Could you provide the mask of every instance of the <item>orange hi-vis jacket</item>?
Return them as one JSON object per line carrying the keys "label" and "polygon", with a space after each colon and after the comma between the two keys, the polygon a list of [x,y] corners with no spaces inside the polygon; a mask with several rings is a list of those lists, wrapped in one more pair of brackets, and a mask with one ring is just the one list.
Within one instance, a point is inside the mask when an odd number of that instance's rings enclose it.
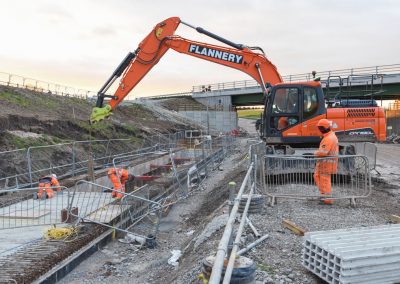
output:
{"label": "orange hi-vis jacket", "polygon": [[46,177],[42,177],[39,181],[39,187],[45,189],[50,189],[50,187],[57,187],[55,188],[57,191],[61,191],[60,185],[57,179],[51,176],[44,176]]}
{"label": "orange hi-vis jacket", "polygon": [[55,177],[51,176],[43,176],[45,177],[41,177],[39,181],[39,185],[38,198],[41,199],[44,191],[45,193],[46,191],[47,198],[51,198],[55,196],[54,191],[51,187],[56,187],[55,189],[59,192],[62,190],[58,181]]}
{"label": "orange hi-vis jacket", "polygon": [[337,172],[337,167],[339,148],[338,140],[334,132],[331,131],[323,135],[324,136],[320,144],[319,149],[314,153],[318,157],[328,157],[324,159],[317,160],[316,171],[322,174],[333,174]]}
{"label": "orange hi-vis jacket", "polygon": [[108,175],[110,179],[113,184],[114,189],[117,190],[124,188],[126,181],[128,180],[129,174],[127,170],[118,168],[112,168],[108,171]]}

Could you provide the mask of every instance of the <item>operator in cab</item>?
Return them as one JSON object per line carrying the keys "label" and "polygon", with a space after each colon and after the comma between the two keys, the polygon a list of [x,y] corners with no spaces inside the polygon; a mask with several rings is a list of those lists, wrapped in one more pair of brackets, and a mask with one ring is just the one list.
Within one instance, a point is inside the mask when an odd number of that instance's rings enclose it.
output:
{"label": "operator in cab", "polygon": [[[331,195],[331,175],[337,173],[338,153],[339,152],[338,139],[334,132],[331,130],[331,126],[330,122],[326,119],[322,119],[318,122],[317,126],[323,137],[320,143],[319,149],[314,153],[317,158],[317,161],[314,173],[314,180],[320,192],[322,197]],[[334,200],[330,199],[324,199],[323,202],[325,204],[332,205]]]}

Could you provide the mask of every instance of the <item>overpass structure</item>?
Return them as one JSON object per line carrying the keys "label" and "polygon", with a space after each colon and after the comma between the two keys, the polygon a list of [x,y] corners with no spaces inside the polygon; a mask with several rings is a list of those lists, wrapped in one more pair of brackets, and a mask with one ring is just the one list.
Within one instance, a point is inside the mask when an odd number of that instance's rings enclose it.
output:
{"label": "overpass structure", "polygon": [[[341,95],[341,98],[362,99],[389,100],[400,99],[400,64],[394,64],[390,65],[386,65],[358,68],[345,69],[317,72],[316,77],[320,77],[326,99],[334,99]],[[202,103],[211,107],[227,110],[234,106],[259,105],[263,105],[263,96],[261,86],[254,80],[245,80],[241,81],[226,82],[193,86],[191,94],[193,98]],[[283,76],[283,82],[289,82],[310,81],[314,79],[312,73],[299,74]]]}

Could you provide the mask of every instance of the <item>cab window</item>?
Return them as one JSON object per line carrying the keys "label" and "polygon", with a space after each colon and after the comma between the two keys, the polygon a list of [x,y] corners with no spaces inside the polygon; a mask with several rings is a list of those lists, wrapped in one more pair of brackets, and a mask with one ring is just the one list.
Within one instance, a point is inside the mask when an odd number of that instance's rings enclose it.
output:
{"label": "cab window", "polygon": [[318,100],[317,93],[315,88],[305,87],[304,90],[304,94],[303,113],[303,117],[306,118],[313,116],[317,111],[318,109]]}
{"label": "cab window", "polygon": [[283,113],[297,113],[298,111],[298,104],[299,92],[297,88],[280,88],[276,90],[274,100],[272,107],[272,113],[276,114]]}

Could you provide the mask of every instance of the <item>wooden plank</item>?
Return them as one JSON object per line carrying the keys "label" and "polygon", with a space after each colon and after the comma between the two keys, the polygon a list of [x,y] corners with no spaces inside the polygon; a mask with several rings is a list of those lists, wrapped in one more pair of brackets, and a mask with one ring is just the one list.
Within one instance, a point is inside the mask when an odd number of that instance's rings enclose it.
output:
{"label": "wooden plank", "polygon": [[8,213],[0,214],[0,218],[17,219],[37,219],[47,215],[50,214],[51,211],[46,210],[37,212],[39,211],[23,210],[25,211],[17,211]]}
{"label": "wooden plank", "polygon": [[294,233],[301,236],[304,236],[305,232],[305,230],[289,220],[285,219],[282,221],[282,225],[290,230]]}
{"label": "wooden plank", "polygon": [[390,215],[389,219],[390,219],[391,222],[396,224],[400,223],[400,216],[394,215]]}

